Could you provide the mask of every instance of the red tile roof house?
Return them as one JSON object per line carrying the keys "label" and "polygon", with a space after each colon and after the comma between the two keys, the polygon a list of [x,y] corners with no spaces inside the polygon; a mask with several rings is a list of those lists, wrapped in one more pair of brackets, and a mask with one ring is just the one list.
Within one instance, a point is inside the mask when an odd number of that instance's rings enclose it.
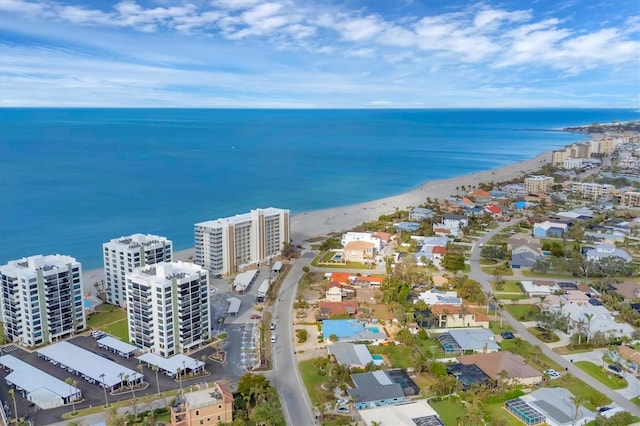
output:
{"label": "red tile roof house", "polygon": [[[479,367],[482,371],[494,380],[500,380],[504,378],[507,382],[518,383],[525,385],[533,385],[541,382],[543,378],[541,373],[527,364],[525,359],[518,355],[506,351],[504,352],[495,352],[456,356],[459,362],[466,365],[474,364]],[[502,377],[502,371],[506,371],[506,376]]]}
{"label": "red tile roof house", "polygon": [[502,215],[502,211],[498,206],[494,205],[488,205],[483,209],[488,212],[495,216],[499,216]]}
{"label": "red tile roof house", "polygon": [[358,313],[359,309],[359,303],[355,301],[331,302],[327,301],[320,301],[318,304],[318,315],[316,316],[318,320],[327,319],[333,316],[344,315],[354,316]]}

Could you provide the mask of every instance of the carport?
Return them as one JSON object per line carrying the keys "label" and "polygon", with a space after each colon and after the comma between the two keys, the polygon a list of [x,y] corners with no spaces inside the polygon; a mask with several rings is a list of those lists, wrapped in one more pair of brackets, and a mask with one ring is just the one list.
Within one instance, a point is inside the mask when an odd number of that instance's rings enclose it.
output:
{"label": "carport", "polygon": [[58,407],[68,403],[73,399],[78,399],[82,397],[82,393],[80,389],[70,385],[59,379],[11,355],[0,356],[0,365],[12,372],[5,379],[9,385],[14,385],[18,391],[22,390],[27,399],[43,409]]}
{"label": "carport", "polygon": [[59,366],[71,373],[81,376],[90,383],[94,383],[111,390],[117,389],[122,386],[131,384],[142,383],[144,376],[137,372],[112,361],[106,359],[94,353],[67,342],[61,342],[42,348],[37,351],[39,357]]}
{"label": "carport", "polygon": [[121,341],[110,336],[107,336],[102,338],[97,341],[98,347],[108,349],[108,350],[126,358],[133,356],[138,349],[137,347]]}
{"label": "carport", "polygon": [[227,302],[229,302],[229,305],[227,310],[227,314],[237,316],[238,313],[240,308],[241,302],[240,298],[232,297],[227,299]]}
{"label": "carport", "polygon": [[140,361],[143,362],[149,366],[157,366],[159,370],[168,376],[173,377],[177,377],[179,369],[183,371],[183,375],[186,371],[196,373],[204,369],[205,363],[194,359],[183,354],[178,354],[170,358],[165,358],[153,353],[148,352],[136,358]]}

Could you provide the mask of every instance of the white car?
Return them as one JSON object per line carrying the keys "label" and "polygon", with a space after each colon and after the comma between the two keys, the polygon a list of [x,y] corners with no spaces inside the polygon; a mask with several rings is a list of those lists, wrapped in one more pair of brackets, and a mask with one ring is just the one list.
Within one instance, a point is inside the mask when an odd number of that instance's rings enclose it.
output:
{"label": "white car", "polygon": [[342,398],[337,400],[337,405],[343,405],[347,403],[347,400]]}
{"label": "white car", "polygon": [[561,377],[560,373],[553,369],[548,369],[543,371],[543,374],[548,375],[551,380],[557,379]]}

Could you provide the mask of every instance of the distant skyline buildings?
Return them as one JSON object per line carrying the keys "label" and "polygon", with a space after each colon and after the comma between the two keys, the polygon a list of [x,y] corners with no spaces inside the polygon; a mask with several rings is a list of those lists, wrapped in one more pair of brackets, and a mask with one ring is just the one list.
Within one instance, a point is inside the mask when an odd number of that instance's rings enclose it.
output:
{"label": "distant skyline buildings", "polygon": [[115,238],[103,244],[104,287],[108,303],[123,307],[127,306],[126,293],[126,274],[132,272],[136,268],[162,262],[171,262],[173,258],[173,242],[165,237],[151,234],[136,233],[129,236]]}
{"label": "distant skyline buildings", "polygon": [[129,338],[132,344],[164,357],[169,357],[204,343],[211,336],[211,326],[209,298],[209,272],[199,266],[192,263],[178,261],[159,263],[138,268],[126,275],[127,285],[127,309]]}
{"label": "distant skyline buildings", "polygon": [[226,274],[237,273],[240,267],[265,261],[281,252],[285,244],[290,242],[290,210],[269,207],[264,209],[255,209],[247,213],[225,218],[197,223],[194,226],[195,254],[195,263],[204,267],[213,272]]}
{"label": "distant skyline buildings", "polygon": [[[3,65],[0,71],[0,107],[90,107],[317,108],[636,108],[640,107],[639,6],[637,0],[598,3],[545,0],[524,3],[518,0],[488,1],[451,0],[444,2],[416,1],[376,1],[327,2],[252,0],[183,1],[157,2],[148,0],[95,2],[87,0],[7,0],[0,2]],[[49,65],[46,74],[41,72],[43,62]]]}
{"label": "distant skyline buildings", "polygon": [[2,313],[5,334],[12,342],[29,347],[50,343],[58,339],[70,336],[86,327],[86,323],[82,285],[82,266],[74,257],[63,255],[36,255],[12,261],[0,267],[0,277]]}

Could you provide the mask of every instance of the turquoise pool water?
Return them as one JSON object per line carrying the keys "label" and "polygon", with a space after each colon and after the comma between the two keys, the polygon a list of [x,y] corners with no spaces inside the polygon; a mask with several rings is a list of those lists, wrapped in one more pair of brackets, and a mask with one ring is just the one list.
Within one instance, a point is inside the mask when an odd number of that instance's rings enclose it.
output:
{"label": "turquoise pool water", "polygon": [[366,329],[369,331],[375,333],[380,333],[380,331],[378,327],[370,327]]}
{"label": "turquoise pool water", "polygon": [[372,354],[372,359],[378,361],[382,361],[383,359],[383,357],[381,355],[375,354],[373,356]]}
{"label": "turquoise pool water", "polygon": [[84,307],[87,308],[93,306],[95,303],[90,300],[85,299],[84,302]]}

